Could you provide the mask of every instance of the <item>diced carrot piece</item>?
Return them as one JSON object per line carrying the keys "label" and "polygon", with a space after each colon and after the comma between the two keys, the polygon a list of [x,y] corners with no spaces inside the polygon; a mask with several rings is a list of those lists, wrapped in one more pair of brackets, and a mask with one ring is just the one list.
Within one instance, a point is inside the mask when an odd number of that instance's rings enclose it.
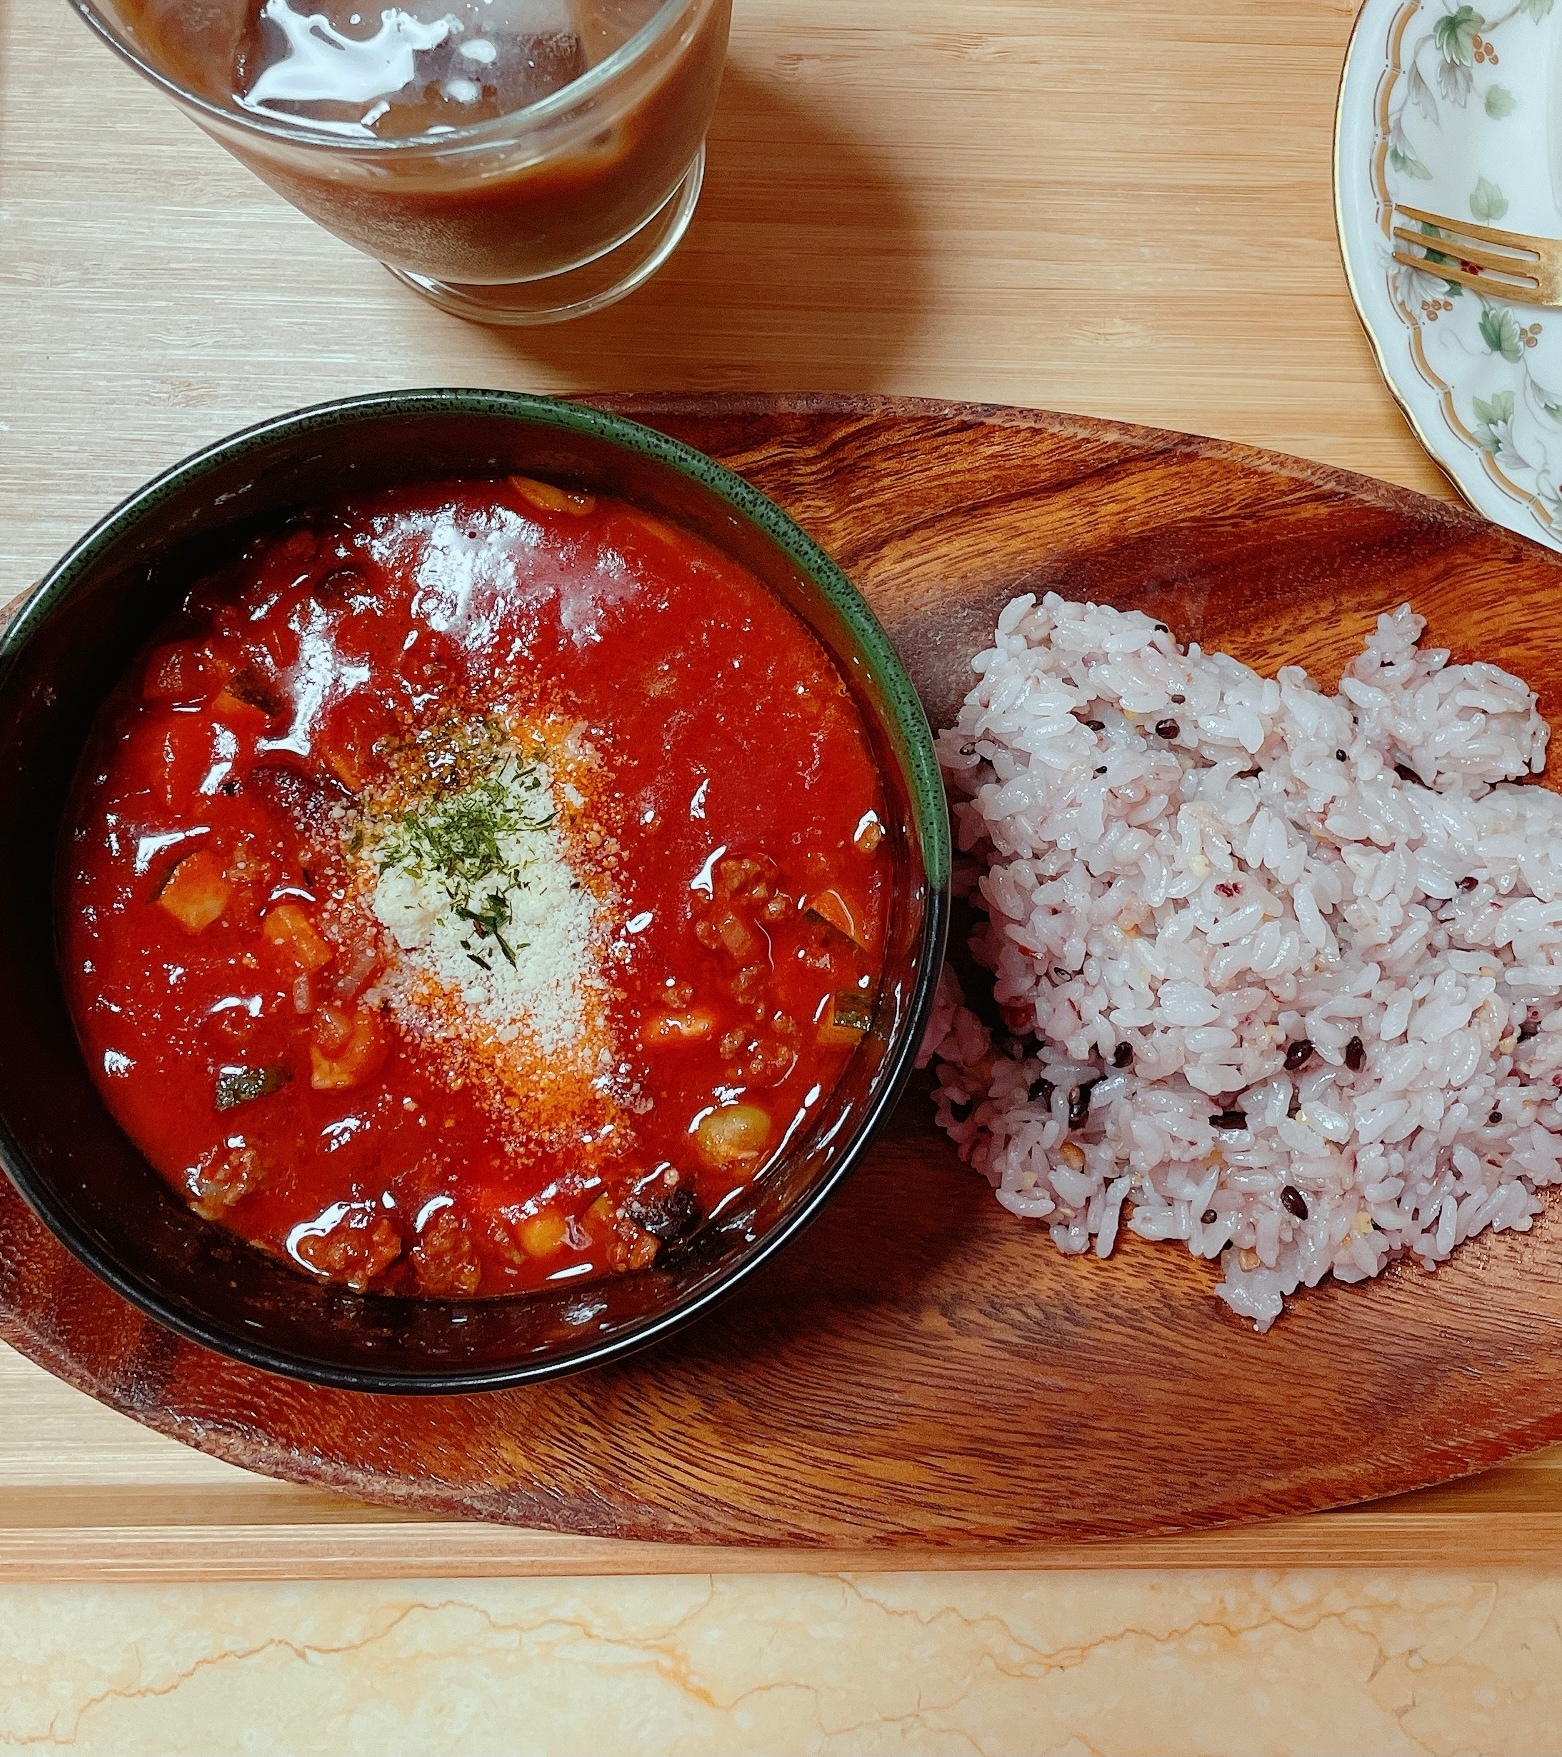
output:
{"label": "diced carrot piece", "polygon": [[225,687],[216,696],[210,710],[212,717],[237,733],[254,735],[264,732],[269,722],[269,716],[255,704],[234,694],[229,688]]}
{"label": "diced carrot piece", "polygon": [[268,912],[262,923],[263,936],[300,971],[308,972],[321,968],[331,961],[334,954],[331,945],[322,937],[308,913],[296,903],[281,903]]}
{"label": "diced carrot piece", "polygon": [[654,1047],[696,1042],[707,1039],[716,1031],[717,1021],[715,1014],[709,1008],[694,1008],[686,1011],[660,1014],[651,1017],[642,1028],[642,1038],[647,1046]]}
{"label": "diced carrot piece", "polygon": [[808,898],[806,906],[807,912],[818,917],[858,945],[864,944],[862,933],[845,899],[838,890],[827,888]]}
{"label": "diced carrot piece", "polygon": [[156,897],[156,902],[193,934],[202,932],[222,917],[231,899],[232,888],[225,874],[223,859],[212,850],[198,849],[181,861]]}
{"label": "diced carrot piece", "polygon": [[550,483],[518,475],[510,478],[510,484],[517,494],[537,509],[557,513],[566,513],[576,516],[587,516],[595,507],[595,497],[585,492],[563,489]]}
{"label": "diced carrot piece", "polygon": [[316,1042],[310,1045],[312,1087],[317,1090],[337,1090],[359,1085],[371,1077],[383,1063],[388,1050],[385,1033],[376,1013],[363,1011],[355,1015],[347,1042],[338,1050],[329,1056]]}

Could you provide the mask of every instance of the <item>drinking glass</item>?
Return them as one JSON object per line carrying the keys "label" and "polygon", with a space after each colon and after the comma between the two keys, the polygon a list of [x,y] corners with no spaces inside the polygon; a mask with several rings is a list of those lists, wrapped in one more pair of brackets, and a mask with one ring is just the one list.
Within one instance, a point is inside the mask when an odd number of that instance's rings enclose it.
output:
{"label": "drinking glass", "polygon": [[[541,324],[583,316],[622,298],[652,276],[679,243],[697,203],[704,171],[704,141],[717,96],[727,46],[732,0],[665,0],[641,28],[577,78],[514,112],[450,129],[382,140],[301,119],[243,109],[224,92],[200,89],[196,59],[177,67],[154,33],[158,7],[141,0],[70,0],[89,26],[205,131],[290,202],[341,239],[380,260],[397,278],[447,311],[478,321],[508,325]],[[201,19],[200,0],[170,0]]]}

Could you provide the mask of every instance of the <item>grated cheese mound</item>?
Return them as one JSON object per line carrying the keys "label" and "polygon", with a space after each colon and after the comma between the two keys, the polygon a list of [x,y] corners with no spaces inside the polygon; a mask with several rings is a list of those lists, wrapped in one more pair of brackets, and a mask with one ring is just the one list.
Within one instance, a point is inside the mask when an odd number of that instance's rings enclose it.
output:
{"label": "grated cheese mound", "polygon": [[556,1054],[583,1037],[586,1027],[583,980],[595,934],[595,900],[573,872],[552,802],[552,782],[541,762],[523,763],[512,750],[504,755],[495,769],[462,792],[441,799],[370,837],[370,853],[380,868],[371,907],[412,965],[437,978],[494,1026],[502,1042],[514,1041],[523,1020],[542,1048]]}
{"label": "grated cheese mound", "polygon": [[516,1144],[567,1135],[575,1141],[621,1142],[626,1109],[636,1095],[622,1085],[608,1024],[607,951],[617,908],[608,874],[585,855],[602,840],[590,818],[590,759],[570,738],[532,733],[523,741],[498,720],[443,724],[398,752],[387,781],[344,828],[358,906],[378,924],[388,963],[379,990],[406,1032],[446,1068],[449,1079],[512,1125]]}

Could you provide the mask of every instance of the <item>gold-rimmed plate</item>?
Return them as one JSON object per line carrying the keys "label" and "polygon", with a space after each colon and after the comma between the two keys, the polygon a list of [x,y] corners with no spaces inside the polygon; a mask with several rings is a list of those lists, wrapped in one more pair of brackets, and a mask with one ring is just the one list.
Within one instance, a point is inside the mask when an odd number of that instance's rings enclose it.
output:
{"label": "gold-rimmed plate", "polygon": [[1523,534],[1562,548],[1562,315],[1465,289],[1438,274],[1437,236],[1429,232],[1425,271],[1395,264],[1391,234],[1395,204],[1544,236],[1562,235],[1562,9],[1552,0],[1512,0],[1489,16],[1465,0],[1365,0],[1347,55],[1337,117],[1335,171],[1336,218],[1351,292],[1385,378],[1423,444],[1477,510]]}

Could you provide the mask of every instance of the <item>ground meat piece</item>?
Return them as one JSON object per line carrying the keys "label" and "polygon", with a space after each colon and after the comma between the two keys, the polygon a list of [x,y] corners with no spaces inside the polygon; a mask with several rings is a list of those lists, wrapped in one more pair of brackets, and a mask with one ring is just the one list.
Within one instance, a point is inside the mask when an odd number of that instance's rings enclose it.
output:
{"label": "ground meat piece", "polygon": [[770,971],[766,964],[756,963],[742,967],[732,979],[730,989],[735,1000],[744,1005],[753,1005],[763,1000],[768,992]]}
{"label": "ground meat piece", "polygon": [[361,1208],[352,1209],[328,1233],[303,1236],[296,1246],[297,1254],[311,1268],[328,1279],[342,1282],[358,1291],[364,1291],[401,1255],[402,1241],[398,1230],[389,1217]]}
{"label": "ground meat piece", "polygon": [[713,875],[713,893],[715,898],[753,904],[765,904],[776,894],[779,884],[779,868],[774,860],[764,855],[730,856],[717,863]]}
{"label": "ground meat piece", "polygon": [[[779,1084],[797,1060],[796,1049],[765,1032],[749,1036],[734,1032],[723,1038],[721,1045],[728,1069],[733,1079],[749,1086],[768,1087]],[[729,1050],[728,1045],[732,1037],[739,1037],[737,1045]]]}
{"label": "ground meat piece", "polygon": [[241,1145],[215,1148],[187,1173],[186,1184],[194,1210],[208,1219],[218,1219],[259,1186],[264,1174],[258,1153],[252,1146]]}
{"label": "ground meat piece", "polygon": [[433,1298],[465,1297],[476,1293],[481,1279],[481,1267],[466,1223],[452,1209],[443,1209],[432,1218],[413,1247],[411,1258],[419,1292]]}
{"label": "ground meat piece", "polygon": [[647,1232],[666,1243],[681,1239],[694,1229],[701,1217],[698,1201],[690,1184],[682,1179],[676,1170],[669,1168],[661,1176],[631,1192],[622,1203],[622,1212]]}
{"label": "ground meat piece", "polygon": [[660,1247],[659,1239],[635,1220],[623,1207],[616,1207],[608,1197],[600,1197],[587,1211],[586,1220],[592,1238],[601,1248],[606,1265],[612,1272],[621,1274],[648,1268],[654,1262]]}

